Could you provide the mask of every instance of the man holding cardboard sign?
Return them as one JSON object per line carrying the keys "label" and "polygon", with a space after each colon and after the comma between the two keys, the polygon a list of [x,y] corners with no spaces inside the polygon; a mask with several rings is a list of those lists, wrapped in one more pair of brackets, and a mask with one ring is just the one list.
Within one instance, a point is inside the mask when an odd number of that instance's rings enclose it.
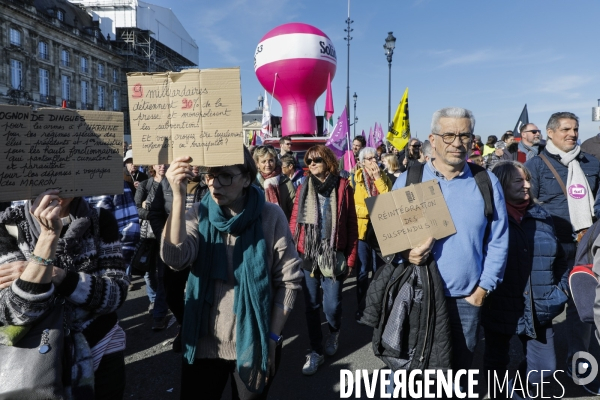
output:
{"label": "man holding cardboard sign", "polygon": [[[484,213],[485,202],[470,166],[466,163],[467,153],[472,140],[475,121],[471,111],[460,108],[445,108],[434,112],[429,139],[433,150],[432,159],[423,168],[422,181],[437,180],[456,229],[456,234],[435,241],[431,238],[420,245],[401,253],[404,260],[419,265],[425,262],[431,252],[436,262],[443,282],[451,328],[453,353],[452,370],[470,369],[476,344],[482,304],[488,293],[494,290],[501,281],[504,273],[508,245],[507,216],[502,189],[497,179],[493,174],[483,171],[488,176],[491,184],[493,211],[488,219]],[[405,172],[396,180],[393,189],[405,188],[409,172]]]}

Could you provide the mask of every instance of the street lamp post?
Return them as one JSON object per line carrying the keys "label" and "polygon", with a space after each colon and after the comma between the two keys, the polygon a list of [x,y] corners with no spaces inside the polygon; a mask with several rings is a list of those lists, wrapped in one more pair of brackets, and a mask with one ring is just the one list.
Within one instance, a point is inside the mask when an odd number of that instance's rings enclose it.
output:
{"label": "street lamp post", "polygon": [[388,95],[388,131],[391,126],[391,69],[393,52],[395,48],[396,39],[392,33],[394,32],[388,32],[388,35],[385,40],[385,44],[383,45],[386,57],[388,62],[389,68],[389,74]]}
{"label": "street lamp post", "polygon": [[356,114],[357,96],[356,91],[353,96],[354,104],[354,137],[356,137],[356,123],[357,119]]}
{"label": "street lamp post", "polygon": [[354,21],[350,19],[350,14],[348,8],[348,17],[346,20],[347,28],[343,30],[347,33],[347,36],[343,39],[347,41],[348,52],[347,57],[347,97],[346,101],[347,123],[348,128],[350,125],[349,104],[350,100],[349,90],[350,92],[349,85],[349,77],[350,55],[350,42],[353,38],[350,35],[353,30],[351,27],[351,25]]}

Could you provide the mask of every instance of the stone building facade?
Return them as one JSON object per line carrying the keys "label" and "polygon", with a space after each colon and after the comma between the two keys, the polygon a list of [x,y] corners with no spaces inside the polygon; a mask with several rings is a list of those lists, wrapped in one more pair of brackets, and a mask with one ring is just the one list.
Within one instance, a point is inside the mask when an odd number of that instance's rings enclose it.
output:
{"label": "stone building facade", "polygon": [[109,38],[103,36],[96,21],[84,10],[64,0],[0,0],[0,103],[30,105],[34,107],[62,106],[64,99],[68,108],[95,110],[123,111],[127,109],[127,90],[124,69],[124,59],[113,47]]}

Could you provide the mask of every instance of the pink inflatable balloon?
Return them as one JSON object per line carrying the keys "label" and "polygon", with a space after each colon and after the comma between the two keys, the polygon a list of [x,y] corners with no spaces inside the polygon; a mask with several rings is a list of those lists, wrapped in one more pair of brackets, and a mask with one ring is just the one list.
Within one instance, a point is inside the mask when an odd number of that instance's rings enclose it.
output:
{"label": "pink inflatable balloon", "polygon": [[336,71],[337,61],[335,49],[330,39],[320,30],[313,26],[302,23],[288,23],[277,27],[266,34],[261,40],[256,49],[255,56],[255,72],[261,85],[279,101],[282,107],[282,136],[297,134],[316,134],[317,126],[314,108],[316,100],[326,89],[329,74],[332,80]]}

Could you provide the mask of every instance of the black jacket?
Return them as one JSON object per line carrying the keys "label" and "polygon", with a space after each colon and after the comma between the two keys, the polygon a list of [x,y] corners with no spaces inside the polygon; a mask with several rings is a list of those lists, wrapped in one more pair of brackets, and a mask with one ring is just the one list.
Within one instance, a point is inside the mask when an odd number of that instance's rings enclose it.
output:
{"label": "black jacket", "polygon": [[[164,177],[158,187],[148,213],[148,219],[155,235],[158,238],[162,237],[162,231],[169,215],[172,209],[173,197],[172,189],[167,179]],[[199,202],[208,191],[206,185],[197,185],[194,190],[194,196],[193,203]]]}
{"label": "black jacket", "polygon": [[[375,355],[383,360],[386,365],[393,370],[405,369],[409,370],[420,369],[441,369],[446,370],[451,368],[451,336],[443,284],[435,262],[431,257],[427,265],[420,266],[400,264],[396,266],[389,263],[377,269],[366,295],[366,305],[361,322],[374,328],[372,343]],[[403,285],[415,285],[415,281],[411,279],[415,268],[420,269],[421,283],[418,288],[422,293],[422,301],[413,303],[409,315],[403,324],[402,343],[402,349],[398,352],[387,349],[382,344],[382,336],[393,306],[387,299],[395,298]]]}

